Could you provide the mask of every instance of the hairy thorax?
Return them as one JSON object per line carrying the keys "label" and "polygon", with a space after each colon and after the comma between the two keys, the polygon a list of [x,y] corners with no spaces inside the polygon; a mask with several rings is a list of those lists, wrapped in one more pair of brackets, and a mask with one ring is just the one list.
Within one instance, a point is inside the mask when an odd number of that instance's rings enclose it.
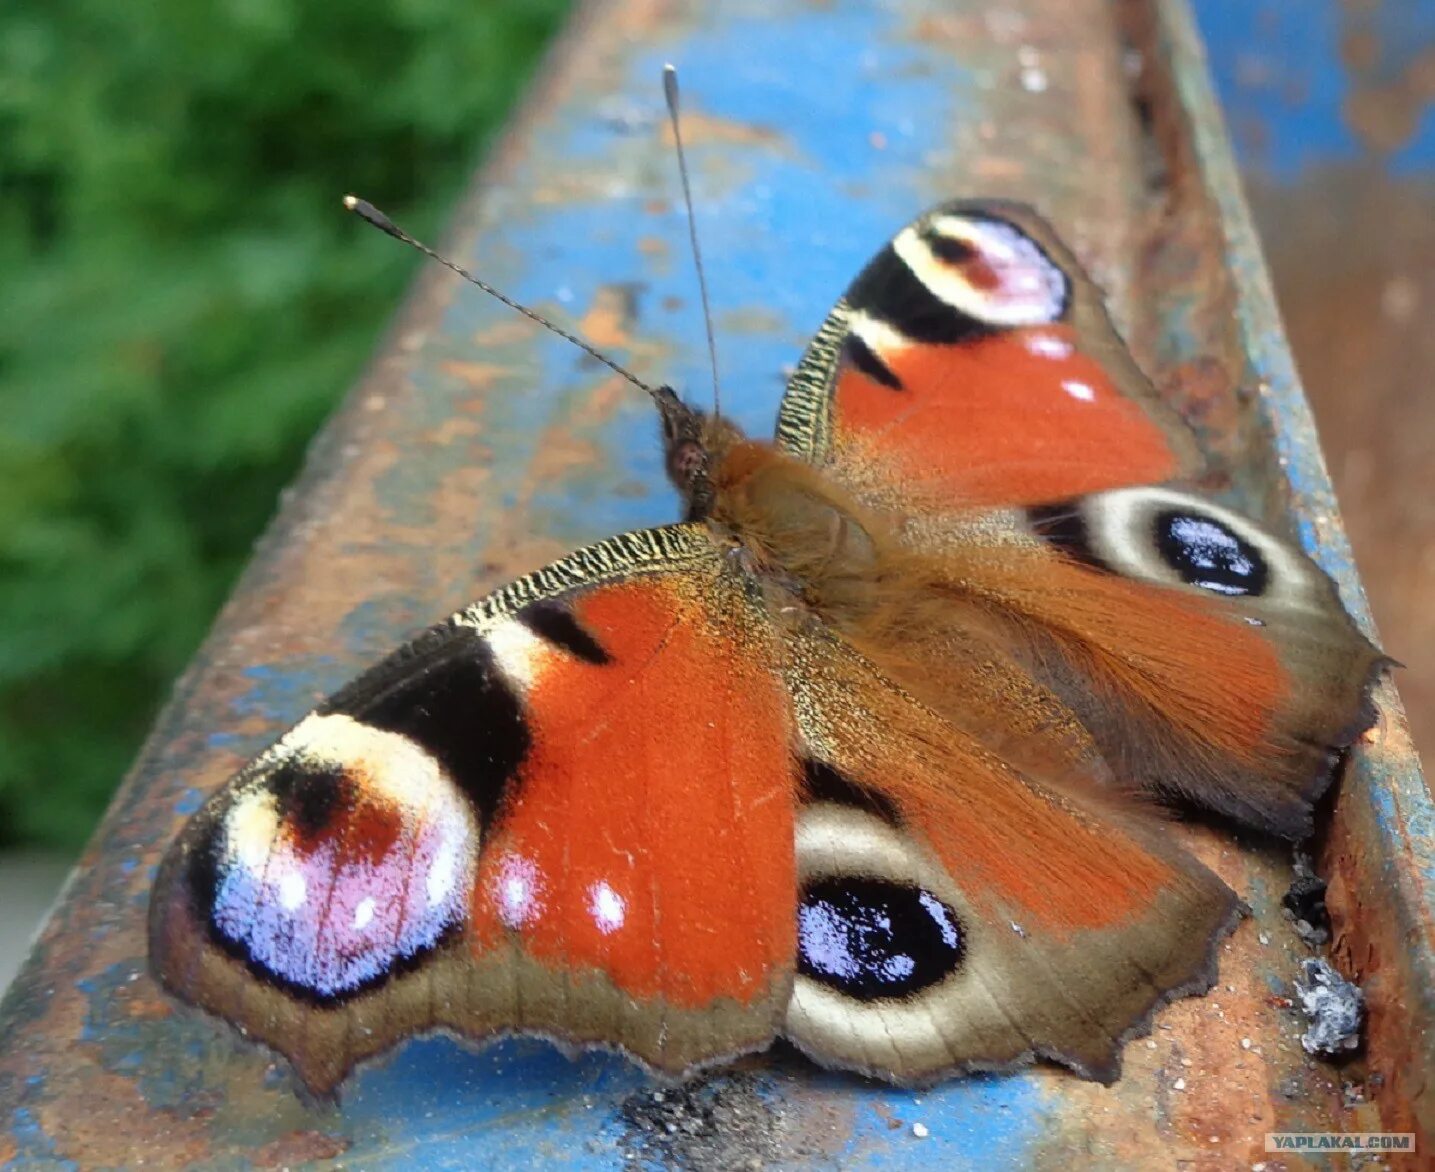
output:
{"label": "hairy thorax", "polygon": [[840,628],[866,621],[899,562],[887,517],[870,513],[841,486],[766,443],[742,440],[715,452],[712,473],[714,500],[709,522],[737,543],[757,574]]}

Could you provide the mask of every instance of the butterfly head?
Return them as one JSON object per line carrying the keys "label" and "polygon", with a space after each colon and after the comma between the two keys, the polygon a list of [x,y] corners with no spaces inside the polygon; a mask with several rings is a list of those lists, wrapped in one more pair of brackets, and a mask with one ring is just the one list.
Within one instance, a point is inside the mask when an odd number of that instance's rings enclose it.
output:
{"label": "butterfly head", "polygon": [[745,438],[737,427],[721,415],[706,413],[683,402],[671,387],[661,386],[652,393],[660,415],[666,467],[669,478],[687,502],[687,520],[703,520],[711,514],[714,502],[713,469],[727,451]]}

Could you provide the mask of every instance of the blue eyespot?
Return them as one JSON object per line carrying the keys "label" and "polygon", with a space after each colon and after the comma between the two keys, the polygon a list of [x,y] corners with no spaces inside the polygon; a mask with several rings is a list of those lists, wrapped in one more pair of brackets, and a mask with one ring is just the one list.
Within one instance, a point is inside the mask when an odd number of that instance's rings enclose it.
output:
{"label": "blue eyespot", "polygon": [[955,912],[931,893],[917,887],[868,878],[844,877],[821,880],[805,887],[798,911],[799,972],[853,998],[865,1001],[905,997],[945,978],[960,965],[964,950],[963,932]]}
{"label": "blue eyespot", "polygon": [[1157,547],[1164,560],[1190,585],[1228,596],[1258,596],[1266,592],[1270,569],[1256,546],[1213,517],[1169,510],[1159,514],[1155,521]]}

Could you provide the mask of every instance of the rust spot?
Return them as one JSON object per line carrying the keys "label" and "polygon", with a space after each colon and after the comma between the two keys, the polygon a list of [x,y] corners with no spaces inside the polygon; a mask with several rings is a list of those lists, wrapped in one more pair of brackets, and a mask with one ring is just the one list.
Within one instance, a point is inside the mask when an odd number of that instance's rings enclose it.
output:
{"label": "rust spot", "polygon": [[511,346],[526,341],[541,329],[537,324],[519,315],[514,315],[496,321],[474,332],[473,341],[477,350],[481,353],[491,347]]}
{"label": "rust spot", "polygon": [[[1411,991],[1421,988],[1414,961],[1435,951],[1435,927],[1427,922],[1413,927],[1400,924],[1389,912],[1389,887],[1411,885],[1416,877],[1407,874],[1414,865],[1412,851],[1400,850],[1389,865],[1371,856],[1385,837],[1374,824],[1371,806],[1342,790],[1322,858],[1322,869],[1331,879],[1326,898],[1333,926],[1332,960],[1343,974],[1359,982],[1365,995],[1367,1012],[1365,1055],[1371,1074],[1364,1080],[1372,1111],[1378,1113],[1380,1130],[1415,1131],[1418,1151],[1435,1141],[1435,1087],[1429,1082],[1423,1032],[1411,1025],[1424,1010],[1412,1004]],[[1413,757],[1413,750],[1403,725],[1395,723],[1388,741],[1370,754],[1371,770],[1388,770],[1396,762]]]}
{"label": "rust spot", "polygon": [[[463,382],[468,389],[477,392],[487,391],[498,378],[510,373],[508,368],[491,363],[477,360],[447,360],[440,364],[439,369]],[[491,345],[496,344],[490,340],[487,344]]]}
{"label": "rust spot", "polygon": [[1344,104],[1343,114],[1352,131],[1371,149],[1380,153],[1391,153],[1405,146],[1413,137],[1435,96],[1435,45],[1416,56],[1394,77],[1386,81],[1363,80],[1358,73],[1354,76]]}
{"label": "rust spot", "polygon": [[596,466],[601,462],[602,454],[597,444],[589,440],[580,438],[568,428],[555,426],[546,430],[541,438],[538,455],[531,468],[531,473],[539,482],[549,477],[559,479],[574,471]]}
{"label": "rust spot", "polygon": [[304,1129],[290,1132],[255,1150],[253,1157],[253,1165],[263,1169],[337,1158],[350,1147],[348,1140],[316,1131]]}
{"label": "rust spot", "polygon": [[[781,134],[768,127],[729,120],[685,108],[682,115],[682,132],[685,147],[712,144],[737,145],[751,147],[768,147],[781,144],[784,140]],[[664,120],[661,132],[664,145],[671,148],[675,145],[671,125]]]}
{"label": "rust spot", "polygon": [[604,351],[628,346],[630,342],[629,329],[635,314],[634,296],[631,289],[614,286],[603,286],[597,291],[592,305],[578,323],[578,334],[596,348]]}
{"label": "rust spot", "polygon": [[889,1130],[897,1130],[903,1127],[903,1120],[898,1117],[887,1104],[876,1102],[874,1106],[874,1111],[885,1123]]}

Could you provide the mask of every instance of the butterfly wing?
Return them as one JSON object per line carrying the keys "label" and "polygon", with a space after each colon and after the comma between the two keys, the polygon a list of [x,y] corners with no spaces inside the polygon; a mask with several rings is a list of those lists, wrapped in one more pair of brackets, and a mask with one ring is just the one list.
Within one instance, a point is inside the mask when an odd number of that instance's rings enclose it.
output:
{"label": "butterfly wing", "polygon": [[1109,1082],[1119,1074],[1121,1046],[1166,1000],[1208,988],[1214,978],[1216,943],[1234,923],[1239,909],[1232,891],[1192,858],[1163,842],[1158,829],[1092,791],[1080,796],[1044,785],[926,707],[841,637],[821,629],[797,637],[792,685],[806,760],[804,798],[797,831],[799,969],[784,1029],[795,1043],[820,1061],[913,1084],[957,1071],[1009,1069],[1039,1056],[1062,1062],[1087,1077]]}
{"label": "butterfly wing", "polygon": [[865,268],[823,324],[790,381],[779,415],[778,442],[789,451],[890,502],[896,498],[937,509],[1034,504],[1112,488],[1174,480],[1199,468],[1199,455],[1189,431],[1136,366],[1112,325],[1099,292],[1048,224],[1025,206],[997,201],[958,201],[936,207],[902,230]]}
{"label": "butterfly wing", "polygon": [[1328,783],[1336,756],[1374,717],[1367,697],[1372,679],[1389,662],[1354,628],[1329,578],[1293,544],[1241,515],[1164,483],[1189,476],[1201,466],[1192,436],[1135,365],[1104,310],[1099,291],[1047,224],[1028,208],[1008,203],[965,201],[936,207],[903,230],[866,268],[826,321],[791,381],[779,418],[778,443],[847,485],[869,504],[901,516],[906,540],[923,549],[1006,548],[1022,573],[990,591],[993,610],[1034,676],[1075,710],[1120,781],[1195,801],[1257,828],[1291,837],[1309,834],[1312,803]]}
{"label": "butterfly wing", "polygon": [[790,998],[795,943],[794,774],[790,705],[775,664],[776,643],[742,576],[699,527],[679,526],[618,537],[586,549],[504,589],[426,633],[331,698],[216,794],[191,821],[161,866],[150,913],[151,962],[165,986],[287,1055],[311,1089],[327,1092],[359,1061],[414,1033],[443,1027],[473,1038],[518,1031],[618,1047],[671,1074],[767,1045]]}

